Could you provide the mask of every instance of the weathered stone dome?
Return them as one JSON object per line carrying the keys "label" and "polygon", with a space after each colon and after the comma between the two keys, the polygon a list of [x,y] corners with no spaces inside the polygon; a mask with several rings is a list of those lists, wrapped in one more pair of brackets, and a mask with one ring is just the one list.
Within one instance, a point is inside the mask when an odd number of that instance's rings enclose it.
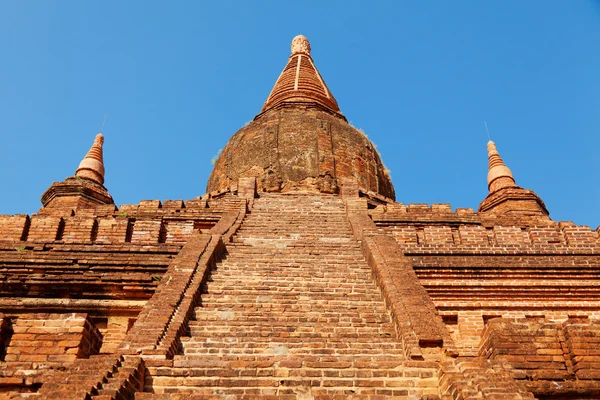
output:
{"label": "weathered stone dome", "polygon": [[217,160],[207,186],[207,192],[219,191],[237,186],[237,181],[243,177],[256,177],[258,191],[279,192],[299,191],[335,193],[344,182],[349,182],[366,191],[371,191],[395,200],[394,190],[388,173],[383,164],[375,147],[364,134],[350,125],[340,111],[336,101],[315,67],[310,54],[310,45],[304,36],[297,36],[292,43],[292,54],[263,107],[262,112],[250,123],[241,129],[230,139]]}

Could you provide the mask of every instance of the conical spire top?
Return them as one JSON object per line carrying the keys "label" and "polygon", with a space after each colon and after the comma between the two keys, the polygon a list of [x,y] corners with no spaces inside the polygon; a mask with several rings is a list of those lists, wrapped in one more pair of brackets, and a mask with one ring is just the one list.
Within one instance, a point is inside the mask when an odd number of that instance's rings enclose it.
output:
{"label": "conical spire top", "polygon": [[311,104],[320,106],[330,111],[341,115],[337,102],[329,90],[314,64],[310,54],[311,48],[310,44],[307,38],[302,35],[298,35],[292,40],[291,47],[291,55],[286,66],[280,75],[262,109],[262,112],[286,104]]}
{"label": "conical spire top", "polygon": [[104,175],[105,171],[103,163],[103,150],[102,148],[104,140],[104,136],[100,133],[96,135],[96,136],[93,144],[87,154],[81,162],[75,174],[78,177],[92,181],[101,185],[104,183]]}
{"label": "conical spire top", "polygon": [[488,188],[490,192],[494,192],[499,189],[506,187],[511,187],[516,186],[511,170],[507,167],[497,151],[495,143],[490,140],[487,145],[488,153]]}

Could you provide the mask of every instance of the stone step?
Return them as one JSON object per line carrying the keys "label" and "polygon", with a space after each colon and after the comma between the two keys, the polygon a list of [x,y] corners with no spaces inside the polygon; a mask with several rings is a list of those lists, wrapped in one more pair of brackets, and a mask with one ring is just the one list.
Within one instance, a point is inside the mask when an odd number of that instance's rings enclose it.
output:
{"label": "stone step", "polygon": [[290,263],[287,265],[273,265],[266,267],[263,265],[256,265],[252,263],[241,263],[228,263],[218,264],[211,276],[212,280],[221,279],[220,274],[229,279],[242,276],[265,278],[278,277],[282,279],[295,278],[301,277],[318,280],[327,279],[343,280],[345,282],[349,282],[356,279],[362,282],[370,281],[372,272],[370,269],[348,264],[343,265],[331,264],[322,264],[316,268],[305,267],[302,263]]}
{"label": "stone step", "polygon": [[198,388],[188,393],[153,393],[137,392],[134,400],[221,400],[226,399],[249,400],[259,399],[266,400],[330,399],[341,400],[353,400],[357,399],[366,400],[370,399],[377,400],[383,400],[391,397],[399,399],[420,399],[425,391],[413,388],[376,389],[366,388],[320,388],[299,386],[295,387],[288,387],[283,386],[275,388],[254,388],[244,389],[220,387],[208,388]]}
{"label": "stone step", "polygon": [[215,271],[228,269],[251,268],[264,271],[267,276],[275,270],[279,273],[285,272],[294,273],[302,273],[305,271],[317,272],[316,277],[318,277],[322,274],[334,273],[338,274],[342,272],[354,274],[372,273],[372,270],[364,263],[354,257],[340,258],[323,257],[319,259],[311,255],[307,255],[303,257],[287,257],[276,254],[269,254],[268,260],[264,254],[260,259],[255,259],[250,255],[241,255],[229,256],[216,265]]}
{"label": "stone step", "polygon": [[[326,283],[328,282],[314,280],[303,284],[286,280],[279,281],[273,280],[258,280],[238,281],[231,279],[225,279],[225,277],[219,277],[212,281],[210,287],[210,295],[227,294],[230,298],[239,295],[246,296],[259,295],[263,295],[268,292],[274,295],[297,299],[300,296],[313,294],[316,292],[325,292],[328,296],[354,298],[358,298],[361,296],[377,296],[376,299],[381,299],[381,295],[367,286],[358,284],[341,284],[333,286]],[[244,287],[240,285],[247,285],[250,287]]]}
{"label": "stone step", "polygon": [[[311,370],[303,372],[297,375],[290,375],[280,376],[285,374],[274,370],[264,370],[257,372],[257,376],[252,376],[253,370],[246,370],[246,375],[242,372],[230,369],[212,369],[209,376],[202,376],[207,371],[199,370],[192,370],[188,376],[151,376],[151,388],[157,393],[169,391],[174,387],[181,393],[186,392],[185,387],[189,387],[189,392],[194,393],[200,387],[209,387],[246,388],[255,387],[259,388],[270,387],[275,388],[280,387],[308,386],[306,387],[355,388],[396,388],[400,387],[411,388],[415,386],[415,378],[405,378],[394,376],[399,373],[395,371],[388,371],[381,376],[360,378],[360,370],[344,370],[345,374],[341,374],[334,371]],[[437,386],[437,378],[430,378],[432,387]],[[419,385],[424,384],[423,380],[419,380]],[[332,376],[327,376],[327,372]]]}
{"label": "stone step", "polygon": [[308,252],[263,252],[259,255],[252,252],[248,252],[230,253],[226,254],[224,259],[217,264],[217,268],[221,266],[253,266],[267,269],[272,268],[280,268],[284,270],[288,267],[292,268],[301,266],[305,269],[321,271],[324,266],[334,265],[344,269],[354,270],[371,271],[364,261],[360,258],[358,254],[347,253],[343,255],[335,253],[317,254],[315,250]]}
{"label": "stone step", "polygon": [[254,266],[268,269],[276,267],[280,268],[301,266],[307,269],[321,270],[323,266],[334,265],[347,269],[357,269],[367,271],[372,271],[357,254],[333,254],[329,253],[318,255],[314,250],[309,252],[286,252],[262,252],[258,257],[253,256],[257,253],[244,252],[240,252],[236,254],[228,253],[225,259],[220,262],[217,266],[247,266]]}
{"label": "stone step", "polygon": [[287,343],[282,343],[278,346],[270,347],[271,346],[253,347],[231,347],[191,346],[185,345],[184,348],[186,356],[197,355],[234,355],[238,356],[249,355],[267,355],[265,354],[276,355],[280,352],[284,352],[284,354],[292,354],[296,356],[308,355],[311,356],[334,356],[338,357],[351,356],[358,354],[369,356],[402,357],[403,351],[400,349],[384,351],[379,350],[377,351],[366,349],[358,349],[354,348],[346,349],[307,349],[300,347],[294,349],[290,349]]}
{"label": "stone step", "polygon": [[288,257],[309,256],[322,258],[326,259],[330,258],[353,259],[363,261],[362,257],[362,253],[358,247],[348,247],[344,248],[339,246],[323,247],[304,245],[297,245],[291,241],[279,240],[273,240],[269,242],[261,241],[260,243],[256,242],[256,245],[244,245],[244,248],[237,250],[231,250],[231,243],[227,247],[227,255],[233,257],[247,255],[257,256],[260,260],[265,259],[267,255],[278,255]]}
{"label": "stone step", "polygon": [[[406,359],[381,293],[373,280],[372,272],[363,255],[360,242],[354,239],[343,202],[338,196],[267,195],[257,199],[231,242],[226,244],[226,254],[212,271],[201,296],[201,306],[196,308],[193,319],[188,323],[187,335],[181,338],[181,353],[171,361],[163,360],[148,366],[146,389],[159,398],[265,398],[340,398],[420,398],[423,394],[437,394],[437,366],[422,361],[419,368]],[[414,377],[421,377],[422,388],[414,388]]]}
{"label": "stone step", "polygon": [[259,307],[249,307],[244,304],[235,305],[218,303],[203,307],[200,311],[196,310],[196,321],[190,321],[190,326],[195,326],[210,321],[215,327],[220,323],[229,325],[268,324],[275,326],[279,325],[283,326],[294,325],[310,326],[325,323],[341,326],[352,326],[373,325],[389,323],[390,317],[373,307],[360,309],[332,312],[330,308],[319,309],[315,307],[305,311],[297,307],[287,310],[278,305]]}
{"label": "stone step", "polygon": [[[323,298],[321,308],[317,305],[297,305],[290,301],[288,305],[281,306],[281,304],[267,303],[262,304],[249,302],[254,300],[249,299],[245,302],[233,303],[229,302],[206,299],[202,307],[203,311],[197,311],[196,315],[199,320],[212,318],[210,316],[216,314],[206,314],[216,312],[221,313],[217,318],[231,320],[235,319],[242,320],[246,314],[258,312],[272,319],[275,317],[286,318],[288,315],[280,315],[288,311],[292,312],[301,312],[304,310],[311,315],[303,316],[297,317],[300,323],[318,318],[315,314],[320,314],[323,322],[325,320],[332,320],[338,317],[340,321],[351,317],[368,318],[373,313],[385,314],[383,310],[379,310],[374,304],[361,304],[359,299],[355,305],[349,304],[345,301],[343,305],[337,307],[341,309],[333,313],[330,308],[335,305],[325,304],[335,302],[335,298],[331,299]],[[296,315],[290,315],[289,318],[296,318]],[[379,319],[384,320],[381,316]]]}
{"label": "stone step", "polygon": [[[421,399],[423,395],[429,394],[434,396],[438,391],[434,388],[414,388],[414,382],[411,386],[410,380],[397,381],[396,386],[380,387],[370,387],[366,380],[362,382],[363,387],[349,386],[339,387],[310,385],[316,380],[308,379],[300,381],[287,379],[289,380],[280,380],[279,386],[273,386],[248,388],[219,386],[209,387],[198,387],[172,386],[156,388],[157,393],[136,393],[135,400],[221,400],[225,399],[250,400],[258,399],[269,400],[327,399],[343,400],[347,399],[351,400],[358,399],[365,400],[369,399],[380,400],[391,398],[404,399]],[[155,386],[149,383],[150,388]],[[161,393],[166,390],[170,393]],[[334,383],[326,383],[330,386]]]}
{"label": "stone step", "polygon": [[273,340],[260,342],[258,340],[265,337],[254,336],[256,337],[245,337],[244,340],[239,339],[235,341],[228,337],[206,337],[204,341],[199,337],[182,337],[181,341],[186,350],[197,349],[208,349],[227,350],[233,353],[233,349],[258,349],[266,352],[268,350],[271,354],[275,354],[275,351],[304,352],[316,355],[324,355],[352,351],[356,352],[348,355],[373,355],[393,354],[397,356],[402,356],[402,345],[399,343],[384,341],[382,337],[370,337],[371,341],[359,342],[354,342],[346,340],[331,341],[327,346],[322,346],[320,342],[315,338],[309,338],[305,341],[302,341],[297,338],[290,338],[279,340]]}
{"label": "stone step", "polygon": [[372,270],[365,266],[357,264],[352,261],[346,262],[323,262],[315,266],[306,265],[303,261],[297,260],[273,260],[272,264],[266,266],[264,262],[258,263],[250,261],[237,260],[235,261],[218,263],[212,271],[211,279],[220,279],[219,275],[222,274],[235,276],[239,279],[245,278],[247,273],[252,273],[265,279],[277,278],[280,279],[286,279],[290,277],[298,277],[313,278],[317,280],[330,277],[336,278],[332,283],[342,280],[346,283],[357,279],[363,282],[371,281]]}
{"label": "stone step", "polygon": [[331,282],[334,283],[339,279],[345,282],[350,282],[356,279],[362,282],[371,281],[372,272],[369,268],[355,264],[352,262],[325,262],[321,263],[317,266],[307,266],[303,262],[290,260],[284,265],[276,260],[270,265],[266,265],[262,263],[257,264],[253,262],[240,260],[233,262],[224,262],[216,265],[211,274],[212,279],[220,279],[219,275],[223,274],[226,276],[237,274],[238,279],[246,277],[245,273],[254,273],[254,275],[266,279],[276,278],[281,279],[287,279],[291,277],[303,277],[317,280],[332,277],[337,279]]}
{"label": "stone step", "polygon": [[[312,304],[317,305],[316,309],[321,310],[323,306],[328,309],[333,306],[342,307],[346,304],[348,309],[352,310],[359,306],[373,306],[375,310],[382,312],[386,308],[372,305],[382,301],[381,294],[357,287],[354,291],[342,287],[338,288],[311,287],[288,287],[270,288],[262,286],[258,286],[254,288],[232,288],[236,285],[222,285],[223,288],[231,287],[232,289],[211,288],[209,283],[203,290],[203,305],[216,302],[221,303],[226,302],[234,304],[243,303],[252,303],[247,306],[259,305],[283,302],[287,306],[299,303],[305,311],[310,311]],[[334,304],[326,304],[332,301]]]}
{"label": "stone step", "polygon": [[[230,355],[208,356],[203,355],[197,356],[175,356],[172,363],[171,377],[181,373],[185,376],[185,368],[193,369],[198,371],[216,369],[220,370],[225,377],[240,376],[239,371],[249,369],[265,369],[273,371],[279,368],[284,368],[292,370],[305,369],[314,369],[323,376],[321,369],[346,370],[354,370],[369,369],[365,375],[373,376],[373,370],[384,370],[380,377],[388,371],[392,377],[402,376],[404,372],[402,368],[406,360],[402,357],[392,357],[385,355],[343,356],[333,356],[325,355],[321,356],[309,355],[305,356],[291,355]],[[147,366],[151,371],[154,367],[154,376],[166,375],[170,372],[162,367]],[[268,376],[266,371],[264,376]]]}
{"label": "stone step", "polygon": [[186,356],[198,354],[215,355],[221,354],[238,355],[285,355],[289,354],[298,355],[325,356],[352,356],[356,355],[371,356],[403,357],[404,353],[400,343],[392,344],[374,341],[370,342],[356,343],[345,341],[331,342],[330,346],[324,347],[317,341],[270,341],[259,342],[260,337],[250,338],[245,341],[231,341],[225,338],[219,341],[207,337],[205,342],[196,337],[183,337],[182,344]]}
{"label": "stone step", "polygon": [[[393,326],[388,322],[384,322],[377,324],[345,324],[346,326],[336,323],[332,323],[320,322],[319,324],[305,325],[301,322],[295,323],[293,320],[288,323],[283,322],[278,324],[274,319],[267,321],[257,322],[244,320],[237,323],[235,321],[227,320],[222,321],[214,320],[204,320],[200,319],[199,321],[190,321],[189,328],[192,335],[204,335],[208,332],[215,334],[227,334],[227,332],[238,335],[249,336],[255,334],[262,336],[269,333],[275,335],[277,333],[285,333],[285,336],[297,336],[302,335],[328,338],[333,341],[336,338],[346,337],[360,333],[365,334],[370,333],[374,336],[380,336],[385,335],[386,337],[395,336]],[[234,313],[227,311],[221,312],[221,318],[234,318]]]}
{"label": "stone step", "polygon": [[395,337],[395,332],[388,329],[378,329],[346,327],[325,329],[320,329],[312,327],[308,327],[303,329],[287,326],[272,327],[271,329],[257,329],[247,325],[243,325],[237,326],[233,325],[231,326],[201,327],[190,327],[190,336],[198,338],[206,338],[227,337],[227,334],[245,335],[247,337],[254,337],[256,336],[265,337],[269,336],[278,341],[284,341],[290,338],[318,338],[331,341],[341,341],[359,338],[361,335],[368,339],[383,338],[390,338]]}
{"label": "stone step", "polygon": [[382,301],[381,294],[364,287],[328,287],[315,282],[313,286],[309,286],[299,287],[279,285],[267,286],[257,284],[256,286],[247,288],[241,287],[226,281],[221,283],[220,285],[218,281],[216,287],[211,287],[210,283],[205,287],[203,304],[214,301],[225,301],[238,303],[242,301],[236,298],[243,298],[242,302],[262,303],[267,303],[275,301],[285,300],[287,303],[300,301],[303,302],[316,302],[326,300],[330,300],[337,301],[336,305],[343,305],[343,302],[349,302],[353,303],[357,301],[367,304],[369,303]]}
{"label": "stone step", "polygon": [[[266,273],[252,266],[225,266],[217,272],[213,274],[205,287],[210,287],[214,282],[214,286],[219,288],[224,285],[233,285],[240,284],[239,278],[242,274],[247,278],[250,285],[257,284],[255,285],[260,286],[259,282],[277,277],[279,282],[288,282],[293,289],[294,282],[301,280],[310,280],[316,284],[328,281],[333,281],[337,280],[342,281],[341,286],[345,283],[354,281],[357,282],[354,291],[360,292],[365,284],[364,291],[372,291],[368,288],[368,284],[371,280],[370,271],[358,270],[360,271],[349,271],[343,274],[343,271],[332,268],[325,271],[307,271],[300,266],[294,268],[293,274],[289,271],[283,271],[277,267],[270,268]],[[247,284],[242,281],[242,284]]]}
{"label": "stone step", "polygon": [[[304,311],[313,313],[330,311],[333,304],[326,303],[338,303],[338,310],[334,313],[340,313],[340,317],[359,312],[369,313],[374,312],[384,313],[384,309],[379,309],[375,304],[381,301],[381,296],[377,294],[356,294],[344,296],[343,294],[323,294],[312,300],[318,304],[309,304],[311,301],[303,301],[298,305],[297,297],[303,296],[294,296],[274,295],[270,292],[241,293],[241,291],[233,291],[229,293],[221,293],[205,294],[202,303],[202,308],[211,309],[220,308],[221,310],[242,311],[251,312],[255,309],[264,311],[279,312],[295,311],[300,312]],[[310,297],[310,293],[306,292],[303,297]]]}
{"label": "stone step", "polygon": [[[246,357],[211,357],[207,356],[191,357],[176,356],[170,367],[149,366],[147,385],[157,393],[172,391],[186,393],[243,394],[232,390],[274,389],[273,396],[284,394],[286,390],[303,387],[314,395],[332,393],[353,395],[364,394],[376,394],[375,390],[397,390],[396,395],[435,393],[437,389],[436,367],[425,362],[421,368],[412,367],[400,357],[316,357],[310,356],[302,357]],[[414,388],[414,377],[420,377],[420,389]],[[218,391],[214,392],[201,391],[201,388]],[[258,395],[268,392],[247,392]]]}
{"label": "stone step", "polygon": [[341,268],[336,268],[325,265],[316,270],[309,269],[305,268],[301,265],[273,266],[266,268],[254,265],[238,265],[222,264],[211,274],[209,283],[218,282],[239,280],[241,274],[250,281],[255,280],[263,280],[276,278],[280,281],[286,281],[292,283],[299,280],[300,277],[320,282],[327,280],[340,280],[342,284],[355,281],[361,284],[371,282],[370,270],[364,268],[350,267],[345,271]]}
{"label": "stone step", "polygon": [[[367,323],[378,324],[390,321],[390,317],[382,310],[378,304],[373,304],[351,307],[344,303],[344,309],[333,312],[328,304],[317,305],[313,304],[301,305],[293,303],[283,308],[280,304],[265,304],[248,306],[244,303],[235,304],[229,303],[214,303],[209,305],[214,307],[203,306],[195,309],[195,316],[200,321],[212,320],[235,321],[253,320],[258,318],[275,324],[279,320],[305,324],[329,322],[340,324]],[[192,325],[196,322],[191,320]]]}
{"label": "stone step", "polygon": [[375,325],[385,323],[389,323],[390,319],[387,315],[373,308],[365,310],[345,311],[332,313],[329,308],[321,310],[314,308],[309,311],[305,311],[298,309],[285,310],[283,315],[279,306],[265,307],[262,309],[256,306],[254,310],[248,310],[243,307],[236,307],[229,304],[224,305],[217,305],[219,309],[202,308],[200,311],[196,310],[196,315],[197,321],[190,321],[191,326],[199,325],[207,321],[211,321],[214,326],[221,321],[225,324],[231,325],[236,324],[248,324],[263,323],[267,322],[272,325],[282,324],[302,324],[302,326],[309,326],[324,323],[334,323],[338,326],[351,325],[355,326],[366,324]]}
{"label": "stone step", "polygon": [[[324,257],[318,258],[311,254],[293,256],[293,257],[280,254],[271,254],[266,255],[264,254],[259,258],[252,258],[252,255],[241,255],[231,256],[217,264],[217,270],[220,268],[240,268],[249,267],[262,268],[267,275],[272,269],[276,269],[280,272],[284,272],[289,269],[298,269],[314,271],[331,272],[339,272],[343,270],[354,273],[361,272],[371,272],[372,270],[355,257]],[[298,271],[289,271],[293,273]]]}

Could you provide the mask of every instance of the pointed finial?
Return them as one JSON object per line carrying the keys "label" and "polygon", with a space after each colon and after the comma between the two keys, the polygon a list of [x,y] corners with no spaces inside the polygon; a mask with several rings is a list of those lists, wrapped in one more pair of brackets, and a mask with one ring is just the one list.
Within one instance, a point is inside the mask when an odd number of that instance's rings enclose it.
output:
{"label": "pointed finial", "polygon": [[96,135],[96,136],[93,144],[87,154],[81,162],[75,174],[78,177],[90,180],[101,185],[104,183],[104,175],[105,171],[103,163],[103,150],[102,148],[104,140],[104,136],[100,133]]}
{"label": "pointed finial", "polygon": [[333,95],[329,90],[317,69],[310,55],[311,47],[307,38],[302,35],[298,35],[292,41],[291,47],[292,55],[288,58],[288,62],[286,66],[275,83],[262,109],[261,114],[271,109],[282,106],[296,106],[301,103],[309,104],[312,107],[317,106],[334,113],[343,118],[336,100]]}
{"label": "pointed finial", "polygon": [[291,49],[292,55],[301,53],[305,54],[310,55],[311,48],[310,44],[308,40],[305,36],[301,35],[297,35],[292,41],[291,45]]}
{"label": "pointed finial", "polygon": [[495,143],[491,140],[487,143],[488,155],[488,188],[491,193],[502,188],[516,186],[511,170],[507,167],[497,151]]}

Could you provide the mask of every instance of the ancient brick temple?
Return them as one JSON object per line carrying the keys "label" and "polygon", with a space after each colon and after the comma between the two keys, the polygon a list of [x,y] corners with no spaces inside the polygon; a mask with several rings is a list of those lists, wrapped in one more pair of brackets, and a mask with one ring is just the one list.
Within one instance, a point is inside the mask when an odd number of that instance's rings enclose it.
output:
{"label": "ancient brick temple", "polygon": [[52,185],[42,196],[43,205],[36,215],[0,215],[0,398],[79,399],[386,399],[600,399],[600,230],[552,220],[537,193],[519,186],[492,142],[488,143],[488,194],[478,209],[452,209],[448,204],[406,205],[396,201],[392,183],[372,142],[348,123],[314,64],[307,39],[300,35],[292,41],[292,54],[258,116],[233,136],[218,159],[208,183],[207,194],[192,200],[147,200],[117,208],[104,183],[103,136],[99,134],[73,177]]}

